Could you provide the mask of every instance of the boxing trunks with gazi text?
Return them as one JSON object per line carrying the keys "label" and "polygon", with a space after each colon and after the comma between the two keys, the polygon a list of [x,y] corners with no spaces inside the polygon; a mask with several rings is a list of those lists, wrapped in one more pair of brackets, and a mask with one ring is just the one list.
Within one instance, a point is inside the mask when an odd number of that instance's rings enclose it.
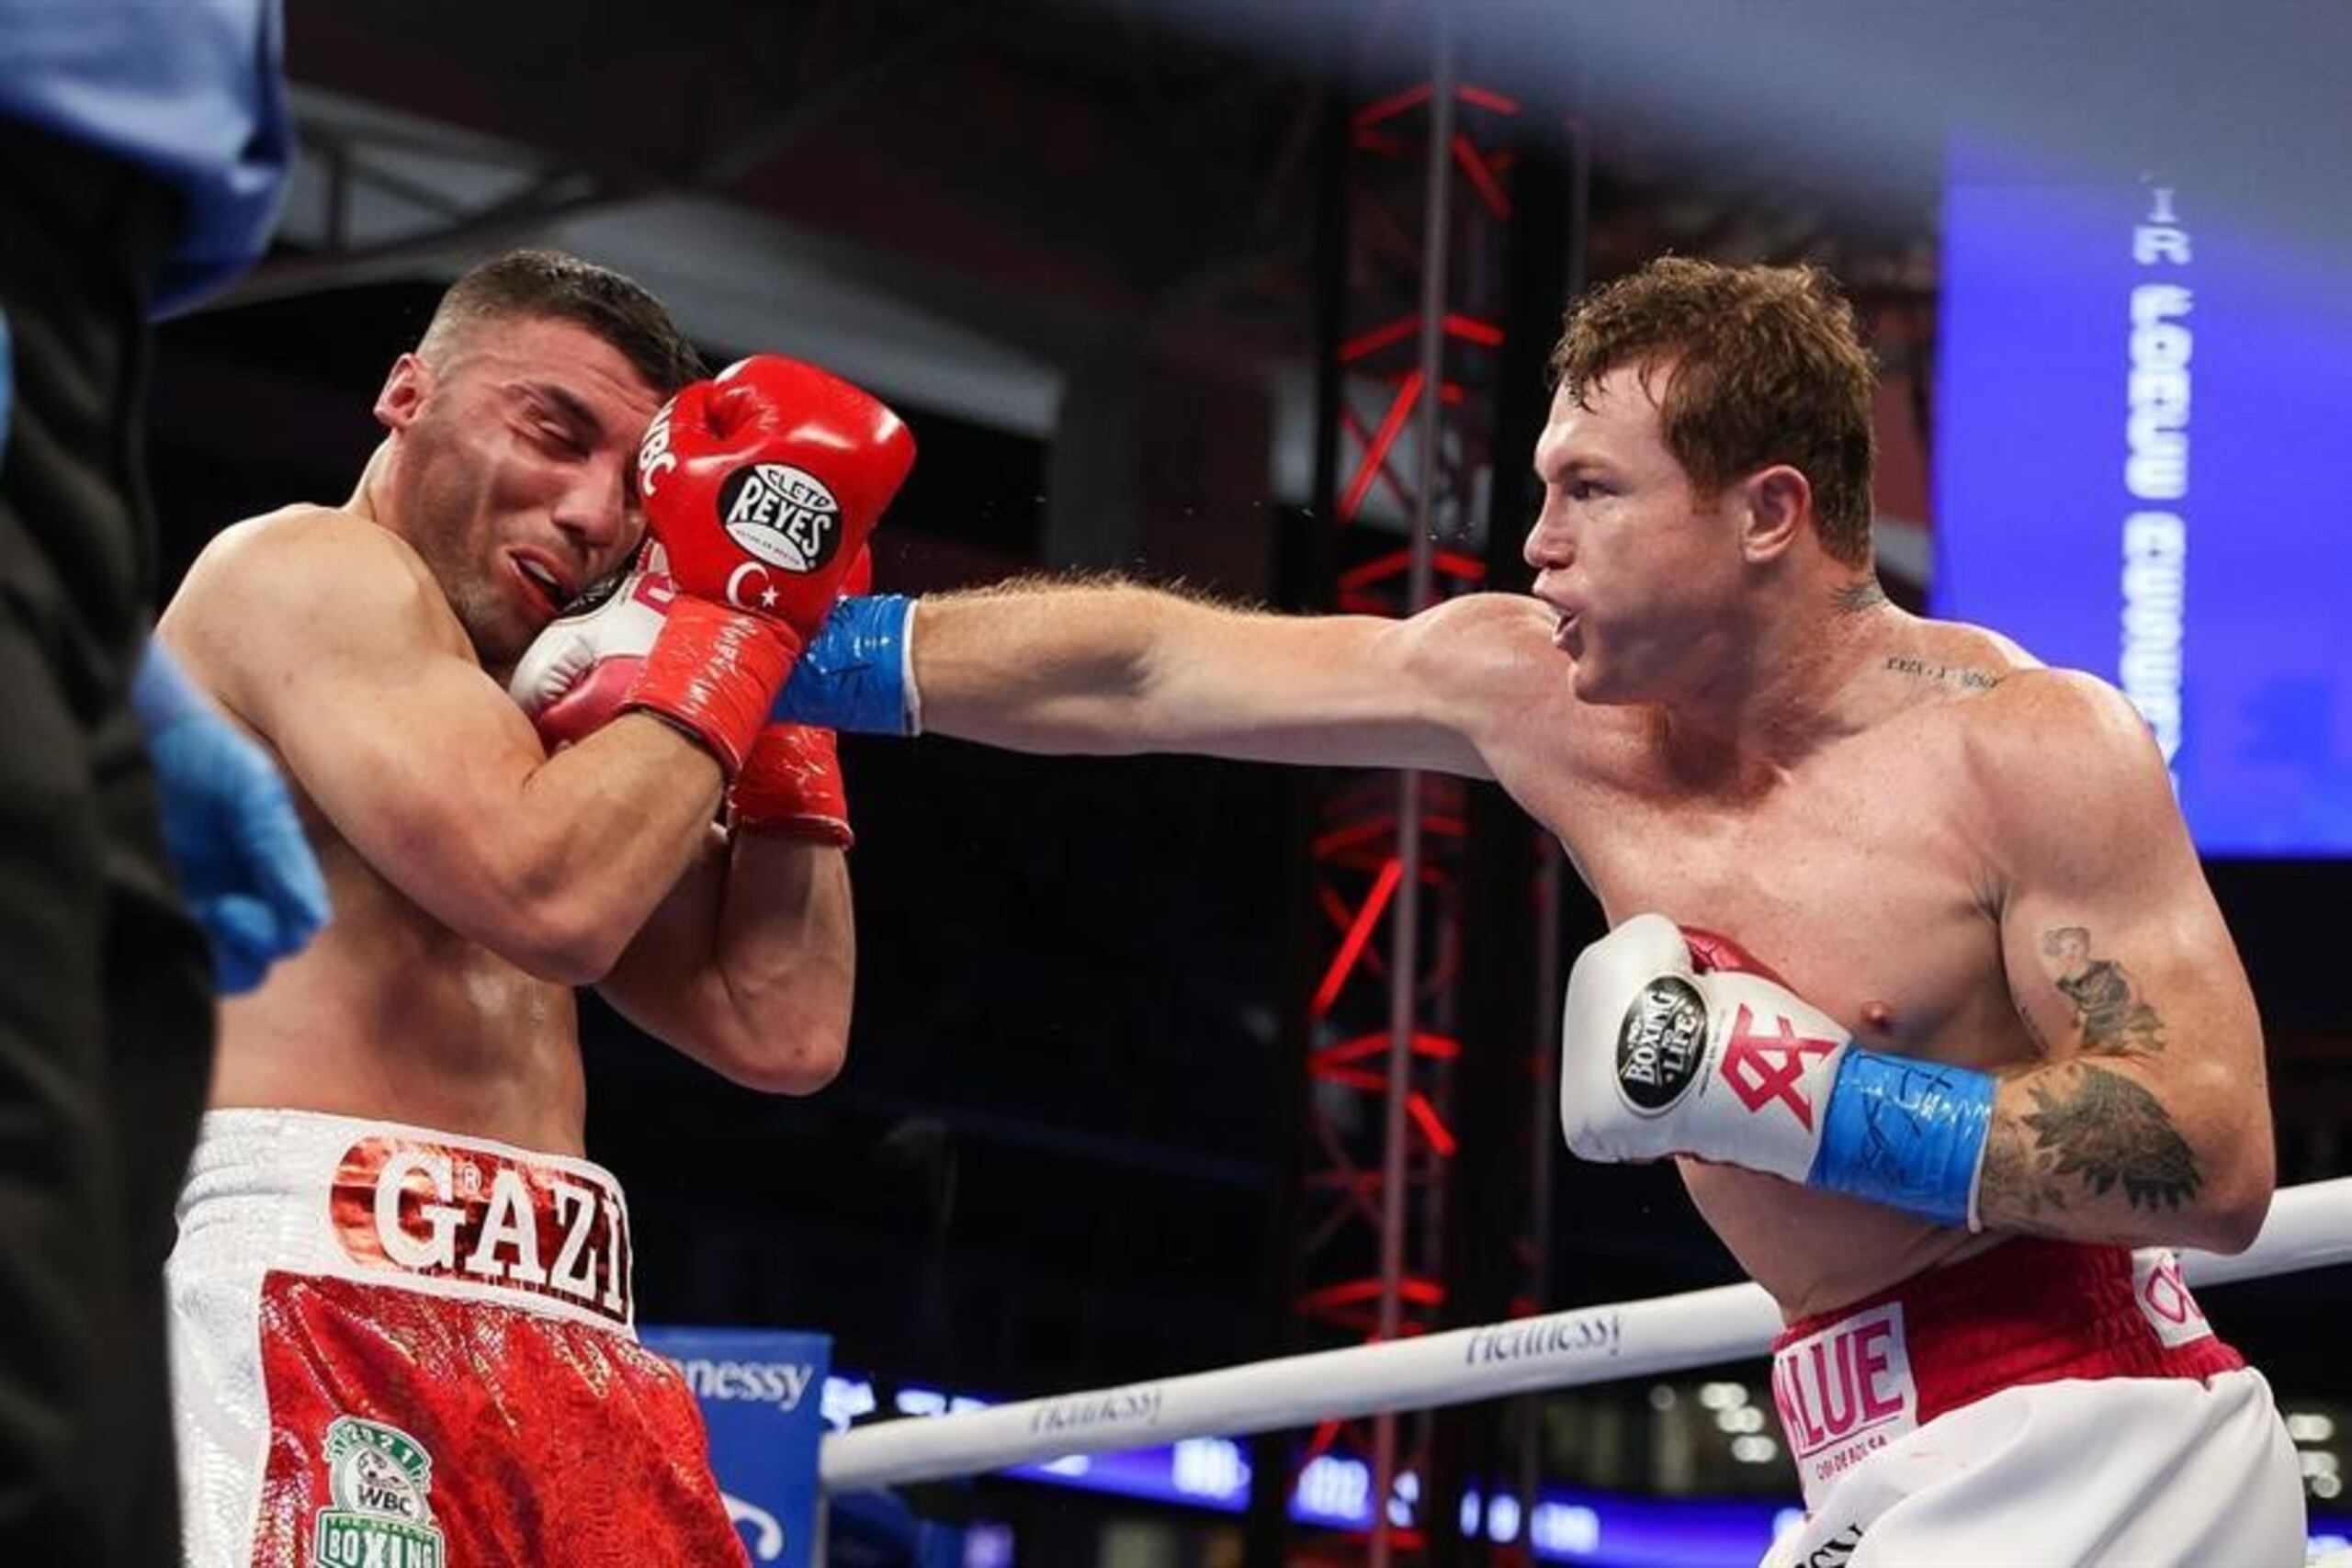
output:
{"label": "boxing trunks with gazi text", "polygon": [[726,1564],[746,1561],[710,1471],[700,1413],[677,1371],[635,1339],[627,1209],[614,1178],[590,1162],[417,1128],[304,1112],[236,1110],[209,1113],[180,1204],[180,1236],[167,1270],[187,1550],[191,1568],[455,1568],[461,1564]]}

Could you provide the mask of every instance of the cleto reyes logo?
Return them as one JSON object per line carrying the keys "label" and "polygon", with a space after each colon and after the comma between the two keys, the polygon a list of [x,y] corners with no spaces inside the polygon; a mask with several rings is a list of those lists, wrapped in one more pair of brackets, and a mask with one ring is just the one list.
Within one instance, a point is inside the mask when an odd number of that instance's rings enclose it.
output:
{"label": "cleto reyes logo", "polygon": [[778,569],[796,574],[820,570],[833,556],[842,532],[842,507],[831,489],[814,474],[790,464],[770,461],[738,468],[722,483],[719,498],[721,523],[729,537],[750,554]]}
{"label": "cleto reyes logo", "polygon": [[564,1303],[625,1326],[632,1320],[627,1215],[616,1189],[584,1173],[508,1157],[482,1150],[372,1135],[353,1145],[340,1162],[332,1200],[334,1226],[346,1253],[364,1265],[440,1280],[519,1291]]}
{"label": "cleto reyes logo", "polygon": [[818,572],[834,557],[842,536],[841,506],[830,489],[813,474],[786,463],[764,462],[736,469],[722,484],[719,500],[722,524],[729,537],[756,559],[741,562],[728,576],[725,592],[729,604],[752,611],[772,611],[781,596],[772,581],[772,569],[797,575]]}

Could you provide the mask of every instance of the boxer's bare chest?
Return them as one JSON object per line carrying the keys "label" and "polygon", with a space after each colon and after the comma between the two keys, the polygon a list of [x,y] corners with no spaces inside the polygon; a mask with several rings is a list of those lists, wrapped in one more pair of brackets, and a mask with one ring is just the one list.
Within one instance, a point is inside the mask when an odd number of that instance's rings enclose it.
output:
{"label": "boxer's bare chest", "polygon": [[1611,922],[1648,910],[1733,937],[1782,974],[1798,990],[1877,1047],[1984,1066],[2008,1058],[2026,1037],[1996,1038],[2011,1009],[2000,961],[1998,897],[1978,824],[1984,819],[1951,709],[1928,706],[1822,746],[1792,766],[1741,780],[1692,784],[1656,760],[1638,756],[1601,775],[1531,782],[1522,795],[1561,839]]}
{"label": "boxer's bare chest", "polygon": [[[1978,806],[1953,712],[1928,706],[1825,745],[1792,767],[1728,787],[1697,788],[1634,752],[1598,776],[1562,757],[1555,771],[1505,778],[1523,804],[1557,833],[1612,924],[1647,910],[1735,938],[1871,1048],[1990,1068],[2028,1058],[2035,1049],[2010,998],[1999,946],[1998,889],[1985,863]],[[1814,1312],[1850,1300],[1968,1247],[1973,1240],[1898,1213],[1731,1168],[1688,1165],[1684,1173],[1695,1203],[1744,1267],[1793,1313]]]}

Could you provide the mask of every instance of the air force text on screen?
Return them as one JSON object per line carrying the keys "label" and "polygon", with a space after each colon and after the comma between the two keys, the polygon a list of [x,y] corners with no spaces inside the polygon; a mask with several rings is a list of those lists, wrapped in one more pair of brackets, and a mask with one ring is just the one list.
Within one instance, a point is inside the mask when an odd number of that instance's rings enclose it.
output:
{"label": "air force text on screen", "polygon": [[2125,485],[2132,502],[2122,529],[2122,604],[2119,683],[2153,728],[2169,767],[2181,742],[2188,479],[2192,290],[2180,276],[2191,258],[2188,231],[2177,221],[2173,188],[2154,188],[2148,216],[2132,231],[2132,254],[2140,272],[2132,290]]}

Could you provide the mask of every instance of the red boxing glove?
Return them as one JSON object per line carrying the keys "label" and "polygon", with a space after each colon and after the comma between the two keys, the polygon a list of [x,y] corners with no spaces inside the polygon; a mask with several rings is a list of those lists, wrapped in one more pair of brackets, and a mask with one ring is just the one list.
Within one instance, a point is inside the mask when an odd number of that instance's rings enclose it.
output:
{"label": "red boxing glove", "polygon": [[1694,969],[1701,974],[1726,972],[1755,974],[1788,989],[1794,990],[1772,967],[1761,961],[1737,942],[1716,932],[1686,925],[1679,928],[1690,954]]}
{"label": "red boxing glove", "polygon": [[710,381],[691,384],[653,417],[639,446],[637,484],[653,537],[662,545],[679,597],[631,692],[628,705],[655,710],[702,739],[735,778],[808,637],[831,609],[842,579],[911,467],[914,441],[893,412],[867,393],[814,367],[771,355],[739,361]]}
{"label": "red boxing glove", "polygon": [[863,390],[817,367],[776,355],[756,355],[683,390],[651,421],[639,449],[637,482],[650,530],[664,547],[679,592],[767,618],[783,626],[790,662],[830,610],[851,564],[911,468],[914,440],[892,411]]}
{"label": "red boxing glove", "polygon": [[[739,830],[774,832],[825,843],[846,850],[854,843],[833,730],[816,727],[777,722],[769,724],[761,733],[736,782],[731,797]],[[844,596],[868,592],[872,579],[871,551],[862,545],[839,587]]]}
{"label": "red boxing glove", "polygon": [[518,662],[508,687],[551,751],[583,739],[624,710],[651,710],[701,742],[718,760],[730,781],[737,775],[791,667],[791,654],[772,626],[760,617],[678,596],[664,569],[661,547],[649,543],[628,572],[608,590],[591,595],[548,626]]}
{"label": "red boxing glove", "polygon": [[793,724],[772,724],[762,731],[736,782],[731,796],[736,829],[741,831],[778,833],[848,849],[854,842],[833,730]]}

